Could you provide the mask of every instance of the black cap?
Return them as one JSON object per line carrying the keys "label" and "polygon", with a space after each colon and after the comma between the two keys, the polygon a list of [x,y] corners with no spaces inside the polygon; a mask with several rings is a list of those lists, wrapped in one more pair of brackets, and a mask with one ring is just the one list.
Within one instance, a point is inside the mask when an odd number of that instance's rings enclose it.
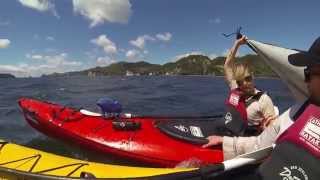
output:
{"label": "black cap", "polygon": [[289,55],[289,61],[292,65],[299,66],[310,66],[318,64],[320,64],[320,37],[316,39],[308,51],[301,51],[301,52]]}

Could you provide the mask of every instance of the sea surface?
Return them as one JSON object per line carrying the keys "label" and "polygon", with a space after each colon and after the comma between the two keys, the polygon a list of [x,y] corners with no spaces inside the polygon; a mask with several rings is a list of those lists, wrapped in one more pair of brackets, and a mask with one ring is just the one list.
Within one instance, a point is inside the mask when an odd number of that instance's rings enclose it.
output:
{"label": "sea surface", "polygon": [[[120,164],[131,164],[136,165],[135,162],[130,162],[107,155],[97,154],[75,146],[53,139],[49,138],[30,127],[26,122],[18,106],[17,101],[20,97],[31,97],[78,108],[82,107],[92,111],[100,112],[95,102],[102,97],[109,97],[117,100],[122,104],[123,112],[127,112],[139,115],[181,115],[185,116],[204,115],[211,115],[220,114],[224,109],[224,101],[228,92],[228,88],[223,77],[199,76],[130,76],[98,77],[92,78],[84,76],[77,76],[75,77],[54,77],[32,78],[0,79],[0,139],[1,139],[58,154],[88,160]],[[288,89],[279,79],[269,78],[256,78],[255,83],[257,88],[267,92],[282,112],[293,104],[294,100]]]}

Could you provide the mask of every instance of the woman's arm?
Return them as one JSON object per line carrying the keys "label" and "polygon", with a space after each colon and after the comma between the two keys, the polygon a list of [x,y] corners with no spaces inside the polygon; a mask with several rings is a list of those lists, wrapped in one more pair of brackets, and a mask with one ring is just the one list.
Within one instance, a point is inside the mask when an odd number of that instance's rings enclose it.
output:
{"label": "woman's arm", "polygon": [[234,158],[235,157],[241,154],[248,153],[262,148],[267,147],[275,143],[277,137],[280,129],[280,125],[279,120],[275,120],[273,124],[267,127],[259,136],[243,137],[223,137],[223,146],[224,158],[225,160]]}
{"label": "woman's arm", "polygon": [[203,145],[204,148],[211,146],[216,145],[222,144],[223,146],[224,160],[230,159],[235,157],[238,155],[254,151],[255,150],[272,145],[275,141],[279,133],[280,129],[280,124],[287,121],[290,121],[289,117],[289,113],[290,109],[284,113],[280,116],[278,120],[272,121],[271,125],[270,125],[258,136],[244,137],[240,137],[216,136],[214,135],[207,138],[209,140],[208,144]]}
{"label": "woman's arm", "polygon": [[259,100],[260,107],[260,111],[261,115],[263,118],[262,123],[261,121],[260,126],[261,130],[264,130],[268,125],[272,123],[272,121],[276,119],[275,117],[279,115],[275,113],[275,108],[273,103],[270,97],[266,94],[263,94]]}
{"label": "woman's arm", "polygon": [[224,71],[225,79],[226,80],[228,85],[229,85],[230,89],[232,89],[236,88],[236,85],[234,80],[233,79],[233,68],[236,54],[238,50],[241,45],[246,43],[247,38],[248,37],[244,36],[240,39],[236,40],[234,44],[231,49],[230,49],[225,61],[224,67]]}

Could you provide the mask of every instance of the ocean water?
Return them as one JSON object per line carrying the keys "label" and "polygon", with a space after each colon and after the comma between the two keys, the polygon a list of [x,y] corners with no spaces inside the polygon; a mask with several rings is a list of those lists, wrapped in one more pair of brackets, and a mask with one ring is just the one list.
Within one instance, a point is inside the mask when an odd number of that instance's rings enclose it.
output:
{"label": "ocean water", "polygon": [[[32,97],[65,105],[75,107],[82,107],[92,111],[100,112],[95,102],[102,97],[109,97],[117,100],[122,104],[123,112],[127,112],[140,115],[181,115],[185,116],[190,115],[213,115],[223,111],[223,104],[228,92],[228,88],[223,77],[200,76],[138,76],[123,77],[119,76],[90,78],[85,76],[77,76],[75,77],[62,77],[30,78],[0,79],[0,139],[7,140],[16,143],[58,154],[82,159],[120,164],[135,164],[135,162],[130,162],[122,160],[118,158],[114,158],[109,155],[101,155],[47,137],[30,127],[26,122],[18,106],[17,101],[20,97]],[[257,78],[255,81],[257,88],[267,92],[282,112],[293,104],[294,100],[286,86],[279,79],[263,78]]]}

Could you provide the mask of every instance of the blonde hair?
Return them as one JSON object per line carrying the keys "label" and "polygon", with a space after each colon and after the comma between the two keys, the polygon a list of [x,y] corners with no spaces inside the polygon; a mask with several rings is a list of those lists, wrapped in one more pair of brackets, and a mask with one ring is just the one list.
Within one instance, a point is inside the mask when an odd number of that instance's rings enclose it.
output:
{"label": "blonde hair", "polygon": [[250,67],[249,64],[245,63],[236,63],[238,64],[234,64],[233,69],[233,79],[237,81],[242,81],[246,78],[245,77],[249,76],[253,74],[251,70],[250,71]]}

